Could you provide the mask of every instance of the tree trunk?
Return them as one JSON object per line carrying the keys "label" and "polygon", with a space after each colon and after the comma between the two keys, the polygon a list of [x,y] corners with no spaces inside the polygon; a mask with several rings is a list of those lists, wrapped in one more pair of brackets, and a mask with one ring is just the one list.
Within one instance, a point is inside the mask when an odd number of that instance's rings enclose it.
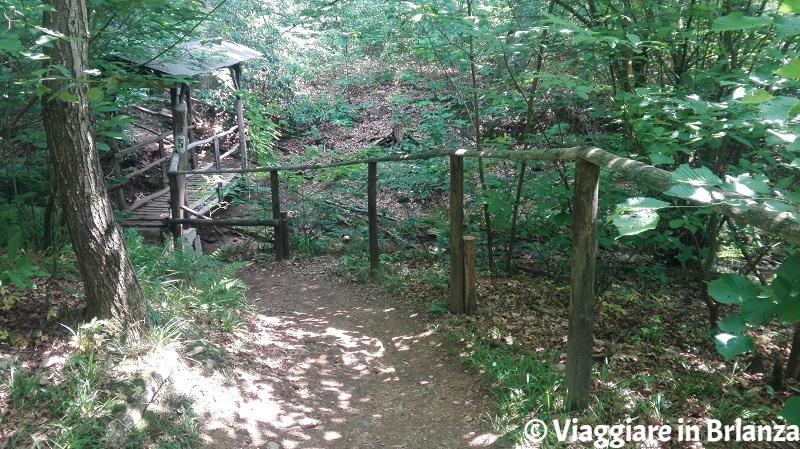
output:
{"label": "tree trunk", "polygon": [[44,12],[43,26],[65,36],[54,41],[48,51],[51,66],[63,66],[68,70],[70,79],[64,79],[54,71],[54,76],[43,82],[52,92],[43,99],[43,113],[48,146],[53,159],[54,171],[72,245],[84,284],[88,318],[113,319],[133,337],[137,337],[140,327],[147,323],[147,310],[144,294],[129,260],[120,229],[116,224],[100,167],[93,134],[92,116],[87,95],[88,43],[87,12],[85,0],[45,0],[54,7],[54,12]]}

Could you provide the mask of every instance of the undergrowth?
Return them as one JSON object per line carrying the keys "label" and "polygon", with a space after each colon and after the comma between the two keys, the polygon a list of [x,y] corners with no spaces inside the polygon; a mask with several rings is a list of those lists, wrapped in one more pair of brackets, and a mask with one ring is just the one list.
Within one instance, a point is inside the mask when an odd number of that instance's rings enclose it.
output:
{"label": "undergrowth", "polygon": [[[141,341],[135,344],[119,340],[111,323],[98,320],[64,327],[70,335],[54,354],[35,367],[16,358],[0,358],[0,403],[7,403],[11,408],[0,414],[0,438],[8,441],[7,448],[105,448],[111,446],[109,428],[112,421],[119,420],[128,408],[139,406],[146,382],[136,370],[119,371],[118,366],[161,348],[177,349],[201,345],[214,348],[212,334],[229,333],[235,330],[249,314],[250,308],[243,294],[246,285],[235,276],[242,263],[225,264],[211,257],[194,255],[171,246],[148,246],[136,232],[128,232],[125,236],[130,257],[148,299],[153,326]],[[139,422],[115,446],[129,448],[165,448],[198,447],[200,426],[192,411],[191,399],[166,393],[158,409],[145,408]]]}

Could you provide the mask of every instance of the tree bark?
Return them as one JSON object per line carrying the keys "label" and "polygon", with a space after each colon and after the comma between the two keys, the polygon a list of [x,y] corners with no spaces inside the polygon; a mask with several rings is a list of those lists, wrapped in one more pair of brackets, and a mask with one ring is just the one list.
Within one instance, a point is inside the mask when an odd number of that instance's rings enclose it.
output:
{"label": "tree bark", "polygon": [[52,91],[43,98],[43,113],[48,146],[53,159],[54,171],[72,245],[84,283],[87,318],[111,319],[128,332],[129,337],[137,337],[142,325],[147,324],[147,310],[144,294],[129,259],[120,230],[116,223],[104,182],[94,139],[92,115],[87,95],[88,43],[88,21],[85,0],[47,0],[43,3],[52,5],[55,11],[44,13],[43,27],[64,34],[63,38],[55,40],[47,52],[50,66],[64,66],[70,75],[66,79],[55,71],[43,84]]}

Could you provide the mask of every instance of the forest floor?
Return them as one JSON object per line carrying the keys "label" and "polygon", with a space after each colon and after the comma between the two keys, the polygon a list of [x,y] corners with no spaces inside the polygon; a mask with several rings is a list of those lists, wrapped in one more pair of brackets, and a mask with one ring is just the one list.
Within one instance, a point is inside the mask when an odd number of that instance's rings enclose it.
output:
{"label": "forest floor", "polygon": [[165,395],[179,394],[192,397],[194,410],[203,422],[202,438],[205,448],[266,448],[270,449],[393,448],[453,449],[473,447],[500,447],[489,421],[495,402],[458,361],[452,350],[442,346],[441,337],[431,330],[421,302],[412,298],[392,297],[367,284],[354,284],[331,271],[332,258],[305,259],[302,264],[289,262],[245,266],[240,276],[250,287],[248,296],[255,308],[254,318],[236,333],[227,348],[227,359],[177,365]]}

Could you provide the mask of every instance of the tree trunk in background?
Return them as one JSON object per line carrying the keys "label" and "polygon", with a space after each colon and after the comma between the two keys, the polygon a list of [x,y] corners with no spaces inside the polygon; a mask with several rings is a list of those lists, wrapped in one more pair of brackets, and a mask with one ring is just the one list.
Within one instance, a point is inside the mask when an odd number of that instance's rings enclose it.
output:
{"label": "tree trunk in background", "polygon": [[63,34],[65,38],[55,40],[47,51],[50,66],[60,65],[68,69],[70,79],[61,79],[57,71],[52,72],[55,77],[43,82],[52,92],[43,99],[43,113],[48,146],[53,159],[54,171],[72,245],[84,284],[88,318],[114,319],[134,337],[138,335],[139,328],[148,321],[144,294],[129,260],[120,230],[115,221],[101,171],[93,134],[93,122],[87,94],[88,43],[87,12],[85,0],[46,0],[56,11],[44,13],[43,27]]}

